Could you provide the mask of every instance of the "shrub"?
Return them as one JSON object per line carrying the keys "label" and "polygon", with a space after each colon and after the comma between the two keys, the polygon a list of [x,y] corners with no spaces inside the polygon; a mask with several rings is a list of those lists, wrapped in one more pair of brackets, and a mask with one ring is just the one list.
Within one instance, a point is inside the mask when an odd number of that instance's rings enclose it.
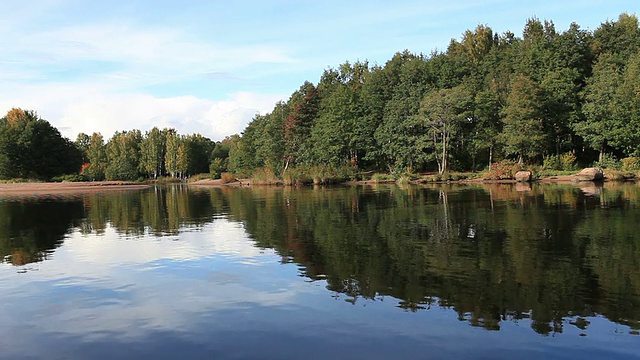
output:
{"label": "shrub", "polygon": [[392,181],[395,179],[390,175],[381,173],[376,173],[371,176],[371,180],[376,183],[380,183]]}
{"label": "shrub", "polygon": [[232,174],[227,172],[223,172],[220,178],[222,183],[224,184],[236,181],[236,179]]}
{"label": "shrub", "polygon": [[606,179],[613,181],[620,181],[631,180],[635,178],[637,176],[633,172],[616,170],[616,169],[609,168],[604,170],[604,175]]}
{"label": "shrub", "polygon": [[213,178],[212,174],[208,173],[202,173],[200,174],[196,174],[189,177],[189,182],[193,182],[198,181],[204,179],[211,179]]}
{"label": "shrub", "polygon": [[640,158],[636,157],[629,157],[621,159],[622,170],[631,171],[635,171],[640,170]]}
{"label": "shrub", "polygon": [[484,177],[486,179],[492,180],[496,180],[513,179],[516,172],[521,170],[521,166],[513,161],[511,160],[502,160],[502,161],[492,164],[491,168],[486,173]]}
{"label": "shrub", "polygon": [[603,169],[611,169],[620,170],[621,168],[621,163],[614,156],[610,155],[605,155],[602,161],[598,161],[594,162],[592,166],[595,167],[599,167]]}
{"label": "shrub", "polygon": [[63,175],[54,177],[50,180],[53,182],[82,182],[91,180],[86,176],[85,175],[73,174],[69,174],[67,175]]}
{"label": "shrub", "polygon": [[326,184],[343,182],[349,180],[356,178],[356,174],[354,170],[350,167],[346,165],[337,167],[323,164],[324,165],[317,165],[310,168],[310,172],[309,174],[312,179],[314,184]]}
{"label": "shrub", "polygon": [[209,169],[213,179],[217,179],[221,177],[221,174],[227,170],[226,162],[227,161],[220,158],[215,158],[211,161]]}
{"label": "shrub", "polygon": [[576,159],[575,155],[571,152],[567,152],[559,155],[554,155],[546,156],[543,161],[543,170],[558,170],[563,171],[576,170]]}
{"label": "shrub", "polygon": [[292,167],[287,169],[282,175],[283,181],[285,185],[299,185],[308,184],[312,182],[312,178],[310,174],[310,168],[302,166],[298,167]]}
{"label": "shrub", "polygon": [[406,174],[403,174],[398,177],[396,181],[397,184],[409,184],[411,181],[412,180],[410,175]]}
{"label": "shrub", "polygon": [[267,167],[263,167],[255,170],[254,171],[250,179],[252,184],[259,185],[274,185],[280,183],[280,181],[275,174],[274,169]]}

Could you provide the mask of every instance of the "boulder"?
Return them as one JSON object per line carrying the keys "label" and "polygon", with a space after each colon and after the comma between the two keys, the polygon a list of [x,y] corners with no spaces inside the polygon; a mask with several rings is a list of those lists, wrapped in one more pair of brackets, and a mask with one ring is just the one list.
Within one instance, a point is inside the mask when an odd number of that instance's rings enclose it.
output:
{"label": "boulder", "polygon": [[603,180],[604,176],[602,169],[598,168],[585,168],[575,175],[578,181],[596,181]]}
{"label": "boulder", "polygon": [[532,179],[532,175],[531,171],[518,171],[514,176],[515,180],[518,182],[530,182]]}

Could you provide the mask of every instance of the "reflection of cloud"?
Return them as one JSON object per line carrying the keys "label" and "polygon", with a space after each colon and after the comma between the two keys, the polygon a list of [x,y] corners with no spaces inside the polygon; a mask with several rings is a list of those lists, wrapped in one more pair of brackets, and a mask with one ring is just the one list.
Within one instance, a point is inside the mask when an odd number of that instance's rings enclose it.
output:
{"label": "reflection of cloud", "polygon": [[[0,302],[0,313],[6,314],[2,323],[3,328],[30,329],[24,336],[37,338],[49,333],[67,334],[91,339],[106,336],[129,341],[143,336],[150,330],[177,331],[190,328],[202,314],[212,314],[216,311],[254,306],[270,307],[293,303],[297,292],[292,290],[305,284],[291,284],[290,274],[275,270],[280,266],[274,251],[258,249],[245,233],[241,224],[221,219],[217,219],[201,228],[186,229],[177,236],[158,238],[150,235],[137,238],[125,238],[110,227],[101,235],[82,235],[76,231],[53,254],[51,259],[37,264],[37,269],[20,275],[9,265],[0,265],[0,284],[5,291]],[[269,278],[268,282],[256,281],[256,276],[263,279]]]}
{"label": "reflection of cloud", "polygon": [[201,229],[187,230],[175,236],[157,238],[151,235],[133,241],[129,239],[120,239],[114,228],[108,227],[105,231],[103,241],[92,241],[94,235],[85,236],[75,233],[69,238],[65,240],[65,247],[71,247],[73,257],[67,260],[74,261],[87,261],[94,265],[99,264],[109,265],[118,264],[151,264],[158,260],[169,261],[189,261],[211,255],[220,256],[227,256],[238,259],[243,259],[264,256],[265,251],[257,248],[246,238],[244,230],[240,224],[220,219],[216,219],[211,223],[204,225]]}
{"label": "reflection of cloud", "polygon": [[65,247],[71,247],[73,257],[70,261],[78,260],[107,265],[118,264],[148,264],[158,260],[188,261],[212,255],[219,256],[228,256],[237,259],[241,259],[264,256],[265,251],[255,247],[245,234],[244,230],[240,224],[220,219],[216,219],[211,223],[204,225],[202,229],[187,230],[174,237],[157,238],[151,235],[133,241],[129,239],[121,239],[114,228],[108,226],[103,236],[103,241],[86,241],[93,239],[94,235],[85,236],[75,233],[69,238],[65,240]]}

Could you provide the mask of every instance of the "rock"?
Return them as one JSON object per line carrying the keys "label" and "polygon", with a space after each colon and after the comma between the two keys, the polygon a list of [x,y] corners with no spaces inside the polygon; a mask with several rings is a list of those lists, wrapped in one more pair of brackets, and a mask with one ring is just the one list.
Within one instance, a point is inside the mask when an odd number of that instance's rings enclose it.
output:
{"label": "rock", "polygon": [[598,168],[586,168],[582,170],[577,174],[575,176],[578,180],[579,181],[596,181],[603,180],[604,176],[602,169]]}
{"label": "rock", "polygon": [[518,182],[530,182],[532,178],[532,174],[531,171],[518,171],[514,176],[515,180]]}

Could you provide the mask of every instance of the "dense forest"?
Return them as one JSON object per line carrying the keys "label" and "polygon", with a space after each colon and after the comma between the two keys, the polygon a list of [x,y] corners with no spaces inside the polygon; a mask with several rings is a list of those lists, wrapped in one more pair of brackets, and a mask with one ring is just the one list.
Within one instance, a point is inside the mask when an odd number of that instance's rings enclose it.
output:
{"label": "dense forest", "polygon": [[233,135],[218,143],[198,134],[181,135],[174,129],[130,130],[116,133],[106,141],[100,133],[79,134],[75,142],[63,138],[55,128],[32,111],[13,109],[0,121],[0,179],[73,179],[62,174],[81,174],[83,180],[130,180],[168,176],[182,178],[202,173],[218,176],[227,170],[241,177],[262,174],[281,179],[298,174],[324,173],[327,178],[341,169],[401,174],[422,172],[477,171],[489,168],[496,162],[506,161],[527,166],[536,164],[553,170],[572,170],[577,164],[640,170],[640,29],[637,16],[622,13],[617,20],[604,22],[594,31],[583,30],[573,22],[566,31],[558,32],[552,21],[527,20],[521,38],[510,32],[497,34],[485,24],[464,32],[460,40],[452,40],[445,52],[434,51],[427,55],[405,51],[397,53],[382,66],[359,61],[325,69],[317,85],[307,81],[285,101],[277,103],[270,113],[256,115],[241,135]]}
{"label": "dense forest", "polygon": [[558,167],[597,162],[603,165],[625,158],[631,164],[640,153],[640,30],[636,15],[621,14],[617,20],[604,22],[593,32],[581,29],[575,22],[564,32],[557,32],[552,21],[527,20],[521,39],[510,32],[496,34],[485,24],[466,31],[459,40],[452,40],[445,52],[432,51],[429,55],[399,52],[383,66],[366,62],[345,63],[335,68],[326,68],[317,86],[307,81],[285,102],[278,102],[271,113],[256,116],[239,138],[232,142],[229,163],[231,171],[251,173],[260,167],[282,177],[291,167],[340,166],[384,172],[450,171],[481,170],[500,160],[508,159],[521,164],[543,164]]}

